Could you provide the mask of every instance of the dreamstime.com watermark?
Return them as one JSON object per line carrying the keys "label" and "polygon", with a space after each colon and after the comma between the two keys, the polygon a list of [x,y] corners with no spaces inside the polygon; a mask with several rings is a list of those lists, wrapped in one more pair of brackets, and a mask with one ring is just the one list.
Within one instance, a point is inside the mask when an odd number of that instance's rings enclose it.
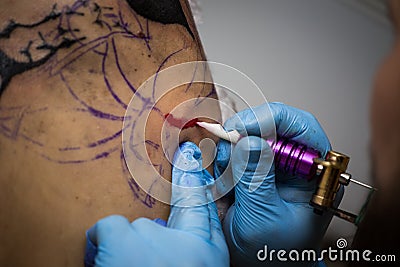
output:
{"label": "dreamstime.com watermark", "polygon": [[320,252],[311,249],[299,250],[294,249],[290,250],[283,250],[285,249],[277,250],[273,249],[269,250],[266,244],[263,249],[260,249],[257,253],[257,259],[260,261],[279,261],[283,262],[290,261],[295,262],[314,261],[321,261],[323,260],[335,262],[335,261],[350,262],[354,261],[355,262],[363,261],[370,262],[396,262],[396,255],[389,255],[375,254],[370,250],[366,250],[346,249],[347,245],[347,240],[343,238],[339,238],[336,242],[336,248],[329,247],[320,251]]}

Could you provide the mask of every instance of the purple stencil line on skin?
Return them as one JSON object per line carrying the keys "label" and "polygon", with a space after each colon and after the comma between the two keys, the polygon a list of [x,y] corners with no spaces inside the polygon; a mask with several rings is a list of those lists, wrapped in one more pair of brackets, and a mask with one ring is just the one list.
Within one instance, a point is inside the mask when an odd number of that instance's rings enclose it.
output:
{"label": "purple stencil line on skin", "polygon": [[104,14],[102,15],[108,18],[118,18],[118,16],[112,13],[106,13]]}
{"label": "purple stencil line on skin", "polygon": [[[16,114],[11,118],[8,120],[4,120],[0,125],[2,131],[1,131],[5,137],[12,139],[17,139],[22,120],[27,109],[21,108],[18,109],[18,114]],[[15,122],[12,124],[12,128],[11,128],[4,124],[4,122],[8,122],[7,121]]]}
{"label": "purple stencil line on skin", "polygon": [[103,24],[107,26],[105,27],[107,27],[109,31],[112,31],[112,28],[110,24],[104,20],[100,19],[102,20],[98,20]]}
{"label": "purple stencil line on skin", "polygon": [[[152,207],[155,203],[155,199],[148,194],[146,192],[146,197],[143,203],[149,207]],[[149,190],[149,192],[151,192],[153,185],[158,181],[156,180],[150,185]],[[161,165],[153,165],[154,167],[159,166]]]}
{"label": "purple stencil line on skin", "polygon": [[13,116],[8,116],[6,117],[0,117],[0,120],[7,121],[15,117]]}
{"label": "purple stencil line on skin", "polygon": [[15,128],[13,130],[12,137],[16,139],[19,134],[19,130],[21,126],[22,120],[23,119],[25,110],[23,110],[21,114],[19,116],[16,121]]}
{"label": "purple stencil line on skin", "polygon": [[[62,23],[64,16],[64,15],[66,11],[66,6],[62,7],[62,8],[60,12],[60,15],[58,19],[58,23],[56,28],[58,29],[62,27]],[[53,39],[53,41],[55,41],[59,39],[62,35],[57,29],[57,33],[56,35]],[[53,34],[54,32],[54,30],[53,30],[49,32],[49,34],[44,35],[46,36],[50,36],[52,32]],[[81,41],[78,41],[78,43],[81,43]],[[74,38],[76,37],[74,36],[73,36]]]}
{"label": "purple stencil line on skin", "polygon": [[0,129],[1,129],[0,133],[4,134],[2,135],[8,138],[11,138],[12,140],[13,135],[12,137],[12,132],[9,128],[4,125],[0,124]]}
{"label": "purple stencil line on skin", "polygon": [[184,49],[182,48],[181,48],[167,56],[160,65],[156,72],[153,85],[152,98],[153,101],[155,101],[155,95],[154,97],[155,91],[157,78],[159,73],[161,69],[171,57],[180,52]]}
{"label": "purple stencil line on skin", "polygon": [[[103,20],[100,20],[102,24],[103,23],[107,26],[109,31],[112,33],[121,33],[121,34],[126,33],[130,33],[126,31],[126,29],[123,30],[125,31],[120,31],[118,32],[114,31],[114,32],[112,31],[112,27],[107,22]],[[70,31],[72,36],[76,36],[75,35],[71,26],[71,22],[69,17],[68,16],[67,21],[68,28]],[[93,52],[100,53],[100,52],[96,50],[92,50],[95,51]],[[84,44],[82,41],[81,44]],[[107,36],[102,36],[104,37],[108,36],[106,35]]]}
{"label": "purple stencil line on skin", "polygon": [[125,32],[123,31],[113,31],[105,35],[101,36],[98,37],[86,43],[84,43],[79,47],[75,48],[69,53],[68,53],[66,57],[70,54],[74,53],[75,52],[83,47],[91,44],[94,43],[101,41],[107,41],[108,38],[111,37],[115,35],[121,34],[125,34]]}
{"label": "purple stencil line on skin", "polygon": [[132,178],[128,178],[128,184],[135,198],[140,199],[140,197],[137,191],[139,191],[139,187],[136,182]]}
{"label": "purple stencil line on skin", "polygon": [[[193,83],[194,78],[198,68],[198,65],[196,65],[192,80],[190,82],[188,85],[188,86],[185,91],[186,92],[187,92],[189,88],[190,88]],[[205,76],[206,78],[206,72],[203,72],[203,81],[206,81]],[[202,86],[202,90],[201,92],[203,91],[205,87],[205,83],[201,83],[203,84]],[[202,60],[198,58],[197,58],[197,60]],[[198,96],[199,98],[201,94],[200,92],[200,95]]]}
{"label": "purple stencil line on skin", "polygon": [[216,95],[216,91],[214,85],[212,85],[211,88],[210,92],[204,97],[201,97],[200,93],[195,101],[195,106],[197,106],[202,103],[202,102],[206,100],[205,99],[214,95]]}
{"label": "purple stencil line on skin", "polygon": [[28,115],[34,114],[40,112],[47,111],[48,109],[48,107],[43,107],[38,109],[32,110],[28,110],[24,113],[26,114],[30,114]]}
{"label": "purple stencil line on skin", "polygon": [[187,92],[192,85],[194,80],[194,78],[196,74],[198,67],[197,63],[195,66],[195,69],[192,76],[191,80],[188,84],[185,90],[185,94]]}
{"label": "purple stencil line on skin", "polygon": [[89,3],[91,1],[85,0],[79,0],[75,1],[72,5],[70,9],[74,11],[76,11],[79,7],[84,6],[84,5]]}
{"label": "purple stencil line on skin", "polygon": [[[89,113],[91,112],[87,109],[83,108],[73,108],[75,109],[71,109],[78,112],[82,112]],[[129,122],[132,118],[131,116],[127,116],[126,115],[125,120],[129,120]],[[139,112],[139,110],[131,108],[132,111]]]}
{"label": "purple stencil line on skin", "polygon": [[[73,12],[75,12],[80,8],[83,6],[84,6],[81,0],[78,0],[73,3],[72,7],[70,7],[67,5],[63,7],[66,8]],[[72,28],[70,22],[70,16],[66,16],[67,27],[69,31],[70,32],[72,37],[76,39],[76,35],[75,34],[73,30],[72,32]],[[83,44],[85,44],[82,41],[78,40],[78,43]]]}
{"label": "purple stencil line on skin", "polygon": [[135,128],[136,124],[136,120],[135,119],[132,123],[131,127],[130,125],[131,130],[130,128],[130,133],[131,133],[129,137],[129,144],[128,144],[131,151],[133,151],[134,147],[133,140],[133,136],[132,134]]}
{"label": "purple stencil line on skin", "polygon": [[[147,35],[145,39],[144,40],[149,51],[152,51],[150,46],[149,41],[151,39],[149,31],[148,20],[147,18],[146,21],[146,35]],[[139,27],[141,32],[143,32],[143,27],[135,12],[131,9],[133,8],[129,8],[130,13],[132,14],[136,21]],[[121,7],[118,8],[121,10]],[[120,1],[119,4],[120,6]]]}
{"label": "purple stencil line on skin", "polygon": [[[56,30],[58,32],[58,28],[57,30],[52,29],[54,30],[49,31],[48,33],[44,34],[44,37],[48,38],[53,35],[53,34]],[[55,36],[52,41],[53,41],[53,42],[58,40],[58,37],[56,40]]]}
{"label": "purple stencil line on skin", "polygon": [[150,20],[146,19],[146,40],[145,38],[146,45],[149,51],[151,52],[151,48],[149,44],[149,40],[151,39],[149,29],[149,21]]}
{"label": "purple stencil line on skin", "polygon": [[116,147],[100,153],[91,158],[87,159],[73,160],[62,160],[51,158],[51,157],[44,154],[41,154],[39,155],[47,160],[60,164],[75,164],[88,162],[98,160],[104,158],[106,158],[111,154],[120,149],[120,146],[116,146]]}
{"label": "purple stencil line on skin", "polygon": [[146,140],[145,143],[150,145],[151,146],[155,149],[158,150],[158,149],[160,146],[160,145],[150,140]]}
{"label": "purple stencil line on skin", "polygon": [[45,146],[40,142],[35,140],[24,134],[19,134],[19,136],[32,143],[41,147]]}
{"label": "purple stencil line on skin", "polygon": [[[56,72],[53,72],[53,67],[52,67],[48,70],[50,74],[50,76],[54,76],[57,75],[67,67],[71,64],[73,63],[87,53],[92,51],[99,46],[102,45],[108,41],[104,40],[94,45],[93,46],[88,48],[75,56],[60,67],[58,69]],[[58,64],[62,63],[62,61],[71,55],[73,54],[71,53],[73,52],[69,53],[61,60],[57,62],[54,62],[54,65],[58,65]],[[88,45],[85,45],[80,48],[84,48]]]}
{"label": "purple stencil line on skin", "polygon": [[[105,56],[103,56],[102,65],[102,72],[104,80],[105,83],[108,90],[114,99],[122,108],[127,109],[127,104],[124,103],[116,94],[112,88],[107,77],[105,64],[108,54],[108,49],[109,45],[110,44],[106,43],[105,48]],[[114,39],[112,39],[112,43],[114,43]]]}
{"label": "purple stencil line on skin", "polygon": [[0,106],[0,111],[4,110],[6,111],[10,111],[24,108],[23,106],[19,106],[9,107]]}
{"label": "purple stencil line on skin", "polygon": [[[18,133],[20,127],[16,127],[12,130],[4,125],[0,124],[0,133],[9,138],[14,139],[20,137],[28,141],[33,144],[42,147],[46,145],[22,133]],[[90,144],[85,147],[70,147],[58,148],[58,151],[63,152],[68,151],[79,150],[83,148],[93,148],[98,146],[103,145],[115,139],[120,136],[123,130],[123,129],[110,136]],[[20,111],[18,121],[21,121],[23,116],[26,114],[33,114],[37,112],[40,112],[48,110],[48,107],[27,111]],[[81,163],[86,162],[90,160],[79,160],[69,161],[65,160],[58,163]],[[107,151],[99,154],[94,158],[92,160],[94,160],[105,157],[111,152]],[[52,159],[48,156],[42,155],[48,159]]]}
{"label": "purple stencil line on skin", "polygon": [[44,154],[40,154],[41,157],[51,162],[54,162],[60,164],[78,164],[88,162],[87,160],[77,160],[63,161],[55,160],[48,156]]}
{"label": "purple stencil line on skin", "polygon": [[[91,41],[86,43],[80,41],[81,47],[86,45],[87,44],[93,42],[100,41],[97,39],[106,39],[108,38],[107,34],[106,36],[99,37]],[[71,33],[71,34],[74,38],[76,35],[72,30],[71,32],[71,23],[69,18],[67,18],[67,22],[68,28]],[[102,55],[101,51],[98,51],[95,46],[94,48],[90,50],[100,55]],[[118,34],[118,32],[111,32],[113,33],[109,33],[108,35]],[[75,49],[79,49],[80,47],[79,47]]]}
{"label": "purple stencil line on skin", "polygon": [[[124,20],[121,10],[120,2],[118,3],[119,7],[118,12],[118,17],[119,21],[113,21],[114,23],[117,22],[120,27],[129,35],[136,38],[141,39],[145,39],[133,33],[129,28],[129,23],[126,23]],[[141,26],[140,24],[139,26]]]}
{"label": "purple stencil line on skin", "polygon": [[[133,136],[134,130],[136,126],[136,121],[135,119],[132,123],[131,128],[129,139],[129,143],[128,145],[129,149],[135,156],[138,160],[143,161],[143,157],[141,156],[139,152],[136,151],[135,147],[136,147],[140,144],[134,144]],[[142,109],[137,116],[140,117],[142,114],[146,109],[154,107],[153,103],[145,103],[145,104]]]}
{"label": "purple stencil line on skin", "polygon": [[122,116],[118,116],[107,113],[102,112],[90,106],[80,99],[74,92],[66,80],[62,72],[59,73],[61,74],[59,74],[62,81],[65,85],[75,100],[76,100],[81,104],[87,108],[90,113],[96,117],[116,121],[123,121],[124,119],[124,117]]}
{"label": "purple stencil line on skin", "polygon": [[80,147],[64,147],[62,148],[58,148],[58,150],[62,152],[65,151],[70,151],[79,150],[82,148]]}
{"label": "purple stencil line on skin", "polygon": [[128,23],[125,23],[125,22],[123,18],[120,6],[120,5],[119,3],[119,8],[118,13],[119,23],[123,30],[124,29],[127,33],[131,33],[131,32],[128,28]]}
{"label": "purple stencil line on skin", "polygon": [[[103,145],[113,140],[114,140],[120,136],[124,130],[130,126],[128,123],[125,127],[113,134],[107,137],[91,143],[90,142],[87,146],[86,144],[86,148],[93,148],[98,146]],[[73,149],[80,149],[80,147],[76,147]],[[72,148],[68,149],[71,150],[72,150]],[[66,151],[68,150],[64,150],[62,151]],[[60,148],[59,149],[61,152]]]}
{"label": "purple stencil line on skin", "polygon": [[114,134],[110,136],[105,138],[89,144],[87,147],[92,148],[106,143],[118,137],[122,134],[123,129],[121,130],[120,130]]}
{"label": "purple stencil line on skin", "polygon": [[[63,152],[70,151],[74,151],[86,148],[94,148],[107,143],[113,140],[114,140],[122,134],[122,131],[125,129],[123,129],[110,136],[105,138],[89,144],[84,147],[76,146],[78,147],[70,147],[58,148],[58,151]],[[94,156],[93,160],[101,158],[105,156],[111,152],[106,152],[99,153],[95,158]],[[40,143],[32,139],[31,140],[31,141],[37,144],[41,144]],[[43,146],[43,144],[40,145]]]}
{"label": "purple stencil line on skin", "polygon": [[136,88],[134,87],[130,81],[129,81],[121,67],[119,62],[118,53],[116,48],[114,39],[112,39],[112,46],[114,53],[116,64],[118,70],[124,80],[128,86],[131,90],[131,91],[135,93],[135,95],[141,99],[143,101],[145,101],[145,98],[141,96],[141,94],[137,92]]}
{"label": "purple stencil line on skin", "polygon": [[135,198],[140,200],[142,204],[146,205],[146,206],[151,208],[155,205],[155,201],[151,202],[148,198],[148,194],[146,194],[141,190],[139,186],[131,175],[127,167],[124,155],[123,150],[121,150],[120,157],[121,166],[123,175],[127,180],[129,186]]}
{"label": "purple stencil line on skin", "polygon": [[[141,31],[143,32],[143,27],[140,22],[140,21],[137,16],[135,12],[130,8],[129,9],[129,10],[135,19]],[[121,10],[121,7],[119,6],[120,7],[119,10]],[[119,4],[120,6],[120,1]]]}
{"label": "purple stencil line on skin", "polygon": [[101,153],[97,155],[93,158],[95,160],[107,157],[113,152],[117,150],[115,149],[111,151],[106,151]]}
{"label": "purple stencil line on skin", "polygon": [[129,144],[129,148],[130,150],[138,160],[143,161],[143,157],[140,155],[141,154],[137,152],[135,148],[136,146],[137,148],[138,144]]}
{"label": "purple stencil line on skin", "polygon": [[152,208],[156,202],[155,203],[155,199],[148,194],[146,194],[146,197],[143,203],[150,208]]}
{"label": "purple stencil line on skin", "polygon": [[[58,61],[55,63],[56,65],[61,63],[65,59],[69,57],[78,51],[84,48],[93,44],[94,46],[83,52],[77,56],[75,57],[80,57],[88,52],[95,52],[103,57],[104,53],[103,52],[95,50],[95,48],[96,48],[102,44],[104,44],[108,39],[109,38],[115,35],[122,35],[127,33],[123,31],[114,31],[104,35],[96,38],[86,43],[83,43],[79,46],[75,48],[64,56],[62,60]],[[53,73],[54,72],[50,72],[52,76],[59,74],[59,72],[60,71],[72,62],[68,62],[66,63],[61,68],[60,66],[59,71]],[[75,58],[71,59],[75,61],[77,59]],[[140,38],[135,38],[138,39]]]}
{"label": "purple stencil line on skin", "polygon": [[158,170],[160,175],[163,175],[164,171],[163,166],[161,163],[159,166],[159,170]]}

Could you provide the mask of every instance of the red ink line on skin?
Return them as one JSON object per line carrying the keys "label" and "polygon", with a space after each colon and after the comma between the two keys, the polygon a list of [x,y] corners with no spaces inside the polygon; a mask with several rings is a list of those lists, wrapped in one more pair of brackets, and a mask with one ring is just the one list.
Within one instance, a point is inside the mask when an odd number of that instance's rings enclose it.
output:
{"label": "red ink line on skin", "polygon": [[197,118],[192,119],[185,123],[185,120],[176,118],[172,115],[172,114],[168,113],[164,115],[164,117],[169,124],[173,126],[181,129],[185,129],[197,126],[197,122],[199,122],[199,119]]}

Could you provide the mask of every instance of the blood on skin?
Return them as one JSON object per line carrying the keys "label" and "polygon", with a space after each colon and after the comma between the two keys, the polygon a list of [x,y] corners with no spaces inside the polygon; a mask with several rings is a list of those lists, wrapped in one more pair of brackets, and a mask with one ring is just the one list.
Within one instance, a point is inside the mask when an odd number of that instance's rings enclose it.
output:
{"label": "blood on skin", "polygon": [[185,129],[197,126],[197,122],[199,122],[199,119],[197,118],[192,119],[186,122],[185,121],[187,120],[183,119],[180,119],[173,116],[172,114],[168,113],[164,115],[164,117],[169,124],[173,126],[181,129]]}

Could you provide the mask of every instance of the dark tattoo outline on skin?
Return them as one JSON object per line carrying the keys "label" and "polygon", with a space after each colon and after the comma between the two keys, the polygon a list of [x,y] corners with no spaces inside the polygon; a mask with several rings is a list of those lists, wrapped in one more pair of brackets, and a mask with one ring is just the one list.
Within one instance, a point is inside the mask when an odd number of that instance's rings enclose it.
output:
{"label": "dark tattoo outline on skin", "polygon": [[[41,58],[35,61],[32,60],[31,51],[30,51],[33,41],[29,41],[26,47],[20,51],[21,54],[26,56],[29,62],[20,62],[10,57],[0,49],[0,97],[6,87],[14,76],[40,66],[47,62],[59,49],[70,47],[76,43],[85,39],[85,37],[71,39],[63,36],[63,40],[57,44],[49,44],[45,39],[41,32],[37,32],[43,43],[35,48],[38,50],[49,50],[48,54]],[[14,30],[20,28],[33,29],[50,21],[55,20],[60,17],[63,13],[56,11],[56,5],[54,5],[52,11],[44,18],[32,24],[22,24],[11,20],[5,28],[0,33],[0,39],[9,39]],[[66,12],[65,15],[69,16],[81,14],[73,12]],[[68,31],[63,31],[59,27],[60,36],[64,35]]]}
{"label": "dark tattoo outline on skin", "polygon": [[[76,94],[65,75],[63,70],[88,53],[96,53],[101,59],[101,69],[106,87],[113,98],[124,110],[128,106],[118,96],[108,78],[106,68],[106,61],[113,53],[116,66],[121,77],[133,93],[142,100],[143,104],[141,110],[137,110],[138,117],[143,111],[155,105],[154,90],[150,97],[144,97],[137,93],[135,88],[126,76],[119,63],[118,52],[116,47],[115,36],[122,36],[128,39],[143,41],[151,54],[149,22],[147,17],[144,26],[133,10],[129,10],[136,21],[139,32],[134,34],[129,24],[125,21],[120,8],[117,12],[108,7],[102,7],[90,0],[78,0],[71,6],[64,6],[60,11],[56,11],[56,4],[49,15],[37,22],[29,25],[22,24],[12,21],[0,34],[0,38],[9,38],[15,29],[19,27],[31,29],[53,20],[59,20],[55,29],[44,34],[37,32],[43,44],[35,49],[45,49],[49,51],[48,55],[37,61],[32,61],[31,48],[33,41],[29,42],[26,48],[19,52],[27,57],[28,62],[18,62],[10,58],[0,50],[0,60],[2,65],[8,62],[15,62],[10,65],[6,65],[8,73],[19,64],[26,66],[23,71],[15,72],[16,75],[40,66],[41,70],[51,76],[58,76],[72,96],[84,108],[76,108],[71,112],[84,112],[102,120],[117,121],[122,121],[124,117],[104,112],[88,104]],[[153,207],[155,203],[154,199],[139,188],[127,169],[121,146],[118,142],[122,130],[113,134],[85,145],[72,145],[55,148],[62,155],[70,154],[81,149],[91,149],[103,147],[107,144],[109,148],[101,151],[95,151],[93,157],[84,159],[62,159],[51,157],[42,153],[38,153],[44,158],[60,164],[67,164],[82,163],[108,157],[112,153],[120,151],[121,155],[122,172],[127,180],[135,198],[140,199],[143,204],[149,207]],[[29,107],[0,107],[0,134],[15,140],[20,137],[28,141],[33,145],[41,148],[46,147],[45,143],[33,139],[19,129],[24,116],[48,111],[47,107],[39,109],[33,109]],[[85,8],[96,13],[96,18],[93,23],[109,30],[107,34],[91,40],[78,36],[80,30],[71,27],[72,15],[85,16]],[[59,60],[56,55],[59,49],[71,47],[75,48]],[[157,73],[161,70],[169,59],[184,49],[182,48],[173,52],[164,59],[158,68]],[[11,80],[12,76],[7,80],[1,71],[0,72],[2,80],[1,88],[2,92]],[[160,145],[150,140],[144,140],[150,149],[158,150]],[[130,139],[130,147],[136,157],[141,157],[135,150],[134,140]],[[56,45],[46,42],[51,36],[56,43],[62,36],[62,41]],[[158,169],[160,174],[164,174],[162,164],[152,164]],[[187,28],[193,37],[185,19],[182,21],[176,21]],[[164,118],[164,114],[157,108],[153,108],[158,114]],[[132,117],[132,122],[126,127],[135,127],[135,121]],[[162,17],[159,21],[163,23],[171,23]],[[215,94],[215,90],[213,87],[207,96]],[[132,1],[128,1],[129,5],[133,8]],[[11,128],[6,124],[11,122]],[[187,90],[192,84],[188,84]],[[180,8],[183,18],[183,12]],[[140,14],[144,14],[136,10]],[[68,33],[69,37],[65,37]]]}

